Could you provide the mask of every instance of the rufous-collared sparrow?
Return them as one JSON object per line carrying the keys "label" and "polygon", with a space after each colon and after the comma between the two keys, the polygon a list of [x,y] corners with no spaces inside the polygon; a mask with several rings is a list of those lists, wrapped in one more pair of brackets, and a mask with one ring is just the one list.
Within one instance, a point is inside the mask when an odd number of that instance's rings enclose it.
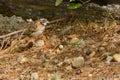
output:
{"label": "rufous-collared sparrow", "polygon": [[32,33],[33,36],[38,36],[44,32],[46,26],[49,22],[47,19],[43,18],[39,19],[41,20],[37,20],[35,24],[36,26],[35,32]]}

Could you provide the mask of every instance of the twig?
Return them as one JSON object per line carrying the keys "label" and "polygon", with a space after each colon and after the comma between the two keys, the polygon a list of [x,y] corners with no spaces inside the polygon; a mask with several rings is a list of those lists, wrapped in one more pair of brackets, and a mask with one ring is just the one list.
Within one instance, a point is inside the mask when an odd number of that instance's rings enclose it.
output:
{"label": "twig", "polygon": [[9,37],[5,39],[4,39],[1,44],[0,50],[1,52],[1,50],[6,48],[9,42],[8,43]]}
{"label": "twig", "polygon": [[75,15],[71,13],[66,16],[64,16],[61,18],[50,21],[48,24],[51,24],[59,22],[60,22],[71,18]]}
{"label": "twig", "polygon": [[26,29],[22,29],[22,30],[15,31],[7,34],[5,35],[0,36],[0,39],[10,36],[20,33],[26,31]]}

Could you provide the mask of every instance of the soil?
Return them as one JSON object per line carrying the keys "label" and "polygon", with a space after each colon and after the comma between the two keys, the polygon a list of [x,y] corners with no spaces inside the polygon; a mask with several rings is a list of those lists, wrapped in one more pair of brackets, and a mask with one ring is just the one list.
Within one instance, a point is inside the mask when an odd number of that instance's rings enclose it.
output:
{"label": "soil", "polygon": [[[37,36],[38,37],[30,35],[35,31],[36,27],[36,22],[40,20],[32,21],[27,21],[20,17],[15,16],[9,17],[4,17],[0,15],[0,43],[1,41],[0,48],[0,80],[120,80],[120,33],[119,14],[116,13],[117,17],[115,16],[112,17],[108,15],[106,15],[110,13],[102,9],[99,9],[99,7],[94,7],[86,9],[87,11],[83,12],[80,17],[80,14],[74,16],[69,20],[52,24],[46,26],[46,29],[41,35]],[[26,30],[19,33],[17,33],[13,35],[5,36],[13,32],[15,32],[22,29],[26,29]],[[97,11],[101,11],[102,14],[97,15]],[[87,15],[82,15],[82,14],[86,14]],[[91,13],[86,13],[89,12]],[[115,56],[117,55],[118,57]]]}

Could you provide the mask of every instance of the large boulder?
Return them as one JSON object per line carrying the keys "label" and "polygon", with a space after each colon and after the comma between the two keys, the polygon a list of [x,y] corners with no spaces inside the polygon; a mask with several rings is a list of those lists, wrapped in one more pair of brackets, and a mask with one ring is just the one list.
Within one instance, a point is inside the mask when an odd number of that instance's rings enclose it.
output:
{"label": "large boulder", "polygon": [[[55,5],[55,0],[16,0],[18,1],[14,0],[0,0],[0,13],[1,13],[5,15],[10,16],[14,15],[21,16],[26,19],[27,18],[37,19],[43,17],[50,19],[57,16],[62,16],[67,14],[72,11],[70,9],[69,11],[66,7],[66,4],[64,3],[61,5],[57,7]],[[118,3],[116,4],[120,4],[120,0],[92,0],[89,2],[93,2],[96,3],[100,5],[114,4]],[[81,10],[77,10],[80,11],[80,12],[81,15],[83,12],[85,12],[85,13],[87,16],[88,11],[86,12],[87,11],[83,8],[84,11],[81,13]],[[74,12],[76,13],[74,14],[78,13],[79,13],[79,12]],[[97,11],[95,12],[99,12],[101,11]],[[82,0],[85,1],[87,0]],[[92,9],[91,12],[93,11]],[[90,11],[89,12],[90,14]]]}

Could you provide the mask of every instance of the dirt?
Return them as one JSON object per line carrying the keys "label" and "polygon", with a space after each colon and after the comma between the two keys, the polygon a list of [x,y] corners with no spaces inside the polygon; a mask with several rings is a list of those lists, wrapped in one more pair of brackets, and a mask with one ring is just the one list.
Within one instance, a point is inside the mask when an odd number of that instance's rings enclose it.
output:
{"label": "dirt", "polygon": [[[3,80],[120,80],[120,65],[119,56],[117,59],[113,56],[116,54],[120,55],[120,27],[118,17],[117,20],[112,18],[108,16],[106,17],[102,17],[105,15],[99,16],[95,15],[97,10],[95,9],[96,11],[93,11],[93,13],[87,16],[89,20],[83,19],[83,17],[78,15],[67,21],[60,22],[46,26],[46,30],[40,35],[37,37],[31,36],[31,35],[36,27],[36,21],[30,22],[29,20],[29,22],[25,20],[20,17],[15,16],[9,17],[4,17],[0,14],[0,35],[5,35],[23,29],[27,29],[26,31],[18,34],[17,33],[11,36],[3,37],[5,38],[0,38],[1,43],[0,52],[0,79]],[[76,58],[81,57],[84,59],[82,63],[77,63],[77,62]],[[75,64],[76,63],[77,67],[73,65],[73,60]],[[94,16],[94,17],[89,16],[94,14]],[[88,10],[88,12],[90,11],[92,10]],[[80,66],[78,65],[77,64],[80,64]],[[87,12],[84,13],[87,14]]]}

